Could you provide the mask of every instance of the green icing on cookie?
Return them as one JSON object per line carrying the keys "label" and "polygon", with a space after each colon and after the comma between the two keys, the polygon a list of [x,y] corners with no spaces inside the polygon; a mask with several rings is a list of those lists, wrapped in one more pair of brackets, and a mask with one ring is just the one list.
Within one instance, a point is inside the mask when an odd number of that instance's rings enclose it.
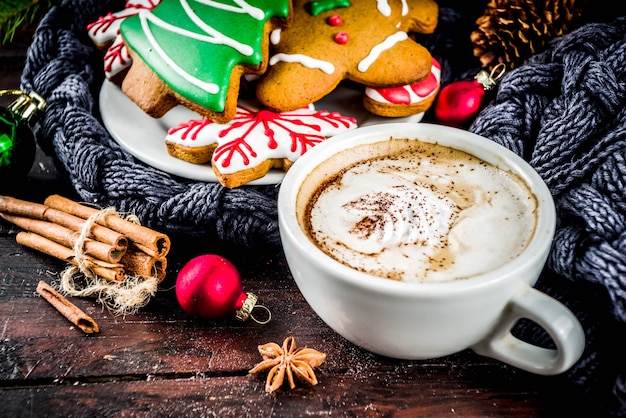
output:
{"label": "green icing on cookie", "polygon": [[321,13],[330,10],[337,8],[344,8],[350,6],[350,0],[315,0],[308,3],[309,12],[312,16],[316,16]]}
{"label": "green icing on cookie", "polygon": [[289,0],[163,0],[153,11],[145,10],[124,20],[119,28],[124,40],[159,77],[181,96],[215,112],[224,112],[229,82],[233,68],[238,65],[258,66],[264,58],[262,49],[265,23],[273,17],[287,18],[289,11]]}

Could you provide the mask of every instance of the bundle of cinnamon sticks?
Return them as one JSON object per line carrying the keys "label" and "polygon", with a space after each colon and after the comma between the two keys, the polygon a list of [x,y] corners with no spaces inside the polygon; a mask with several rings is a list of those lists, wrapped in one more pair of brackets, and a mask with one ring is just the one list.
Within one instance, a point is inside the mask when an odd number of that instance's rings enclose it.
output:
{"label": "bundle of cinnamon sticks", "polygon": [[[120,217],[115,211],[102,213],[99,209],[92,208],[58,195],[51,195],[41,204],[22,200],[6,196],[0,196],[0,217],[24,230],[17,234],[16,239],[18,243],[65,261],[76,266],[80,263],[82,268],[87,268],[96,275],[110,281],[122,281],[128,276],[156,277],[159,283],[165,278],[167,263],[166,257],[170,247],[170,241],[168,236]],[[85,226],[89,219],[95,220],[92,225]],[[77,245],[80,246],[80,257],[77,256]]]}

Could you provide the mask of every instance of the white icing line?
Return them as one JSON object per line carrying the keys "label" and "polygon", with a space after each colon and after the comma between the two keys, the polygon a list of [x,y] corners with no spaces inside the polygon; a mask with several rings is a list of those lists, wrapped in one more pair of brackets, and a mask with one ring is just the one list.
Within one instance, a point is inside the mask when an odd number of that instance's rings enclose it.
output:
{"label": "white icing line", "polygon": [[261,9],[251,6],[246,2],[242,0],[233,0],[239,7],[231,6],[220,2],[209,0],[194,0],[200,3],[205,4],[205,5],[224,10],[237,13],[245,13],[258,20],[262,20],[265,16],[263,11]]}
{"label": "white icing line", "polygon": [[388,37],[381,43],[375,46],[370,52],[363,60],[359,62],[357,69],[362,72],[367,71],[372,64],[378,59],[381,53],[393,47],[397,43],[402,41],[408,39],[407,32],[400,31],[393,34]]}
{"label": "white icing line", "polygon": [[217,44],[221,44],[229,46],[246,56],[251,56],[254,52],[253,48],[248,45],[242,44],[224,35],[220,32],[208,25],[197,16],[186,0],[180,0],[180,3],[190,19],[201,29],[211,36],[207,38],[193,32],[182,29],[169,24],[159,19],[170,30],[181,35],[211,43]]}
{"label": "white icing line", "polygon": [[161,1],[151,0],[128,0],[126,3],[126,8],[146,8],[151,9],[155,7],[160,4]]}
{"label": "white icing line", "polygon": [[278,62],[282,61],[291,63],[296,62],[301,64],[309,68],[316,68],[328,74],[332,74],[334,71],[334,65],[327,61],[320,60],[301,54],[290,54],[280,53],[273,55],[270,59],[269,64],[274,65]]}
{"label": "white icing line", "polygon": [[[151,32],[148,24],[148,20],[152,20],[156,24],[162,23],[165,24],[165,22],[158,20],[155,21],[156,17],[146,10],[139,13],[139,15],[141,24],[147,38],[155,50],[166,63],[177,73],[188,82],[211,94],[215,94],[219,92],[219,86],[214,83],[208,83],[194,77],[185,71],[175,63],[175,61],[170,58],[160,46]],[[188,36],[188,35],[180,33],[184,36]],[[198,36],[200,35],[194,34],[192,34]]]}
{"label": "white icing line", "polygon": [[389,4],[388,0],[377,0],[377,8],[380,13],[387,17],[389,17],[391,13],[391,8]]}
{"label": "white icing line", "polygon": [[270,41],[273,45],[277,45],[280,41],[282,32],[280,28],[278,28],[271,31],[270,36]]}

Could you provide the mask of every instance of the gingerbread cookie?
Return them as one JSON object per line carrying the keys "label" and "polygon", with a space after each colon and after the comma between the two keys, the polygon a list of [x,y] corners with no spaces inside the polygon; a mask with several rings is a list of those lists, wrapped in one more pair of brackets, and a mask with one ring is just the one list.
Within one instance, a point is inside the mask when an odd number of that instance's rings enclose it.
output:
{"label": "gingerbread cookie", "polygon": [[356,120],[338,113],[315,109],[313,104],[297,110],[281,113],[277,113],[267,110],[260,110],[257,104],[241,102],[237,108],[236,116],[226,124],[215,123],[205,119],[193,119],[169,130],[165,140],[168,151],[174,157],[198,164],[211,162],[213,171],[221,184],[229,188],[237,187],[262,177],[272,168],[279,168],[286,171],[298,158],[312,147],[329,137],[357,127]]}
{"label": "gingerbread cookie", "polygon": [[424,80],[413,84],[396,87],[384,87],[380,88],[370,87],[366,87],[363,102],[365,108],[374,114],[383,115],[391,115],[398,117],[413,115],[424,112],[432,105],[440,88],[441,74],[441,66],[437,60],[433,57],[432,61],[431,74]]}
{"label": "gingerbread cookie", "polygon": [[121,84],[121,82],[131,64],[131,58],[120,34],[119,30],[121,22],[125,19],[138,13],[142,10],[151,10],[157,6],[161,0],[127,0],[125,9],[114,12],[110,12],[103,16],[100,16],[97,21],[90,23],[87,27],[88,36],[97,47],[106,51],[104,58],[104,67],[105,77],[116,84]]}
{"label": "gingerbread cookie", "polygon": [[268,37],[270,31],[286,23],[290,13],[291,2],[287,0],[224,1],[208,0],[162,0],[159,5],[150,10],[145,9],[124,19],[120,25],[120,34],[133,62],[122,82],[122,91],[150,116],[160,117],[177,104],[182,104],[202,115],[215,121],[224,122],[230,120],[235,114],[241,76],[246,73],[261,74],[266,70],[269,44]]}
{"label": "gingerbread cookie", "polygon": [[[335,89],[342,80],[350,80],[373,88],[392,87],[415,84],[424,80],[431,74],[432,62],[430,52],[407,35],[412,32],[432,33],[437,25],[438,7],[434,0],[293,0],[293,22],[287,27],[274,30],[270,37],[273,49],[267,73],[260,79],[256,92],[258,100],[265,106],[276,111],[292,110],[319,100]],[[397,107],[372,107],[382,116],[397,116]]]}

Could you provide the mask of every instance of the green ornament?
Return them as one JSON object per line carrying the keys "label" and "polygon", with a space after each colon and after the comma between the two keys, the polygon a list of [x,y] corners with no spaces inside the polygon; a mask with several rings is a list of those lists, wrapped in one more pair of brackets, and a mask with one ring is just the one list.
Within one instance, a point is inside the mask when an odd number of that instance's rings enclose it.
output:
{"label": "green ornament", "polygon": [[20,90],[0,90],[0,97],[10,95],[18,97],[7,108],[0,107],[0,182],[5,183],[25,176],[30,170],[34,161],[36,148],[35,139],[33,132],[33,127],[37,114],[45,105],[44,99],[34,92],[27,93]]}

